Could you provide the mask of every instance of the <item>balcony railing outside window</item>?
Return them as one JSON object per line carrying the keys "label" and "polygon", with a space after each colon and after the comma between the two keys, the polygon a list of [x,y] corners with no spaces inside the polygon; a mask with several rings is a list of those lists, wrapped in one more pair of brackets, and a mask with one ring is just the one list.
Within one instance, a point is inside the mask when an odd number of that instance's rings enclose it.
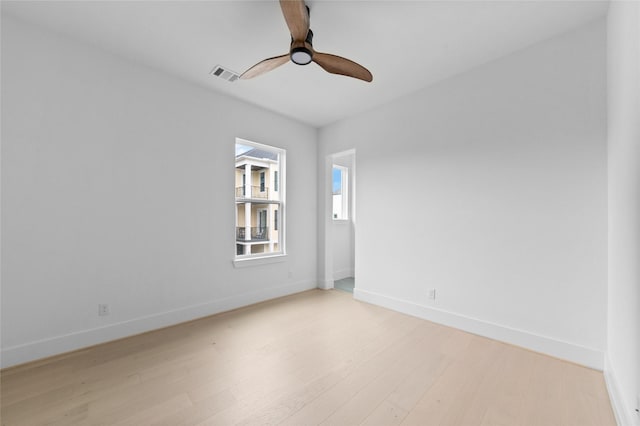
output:
{"label": "balcony railing outside window", "polygon": [[247,196],[246,191],[244,186],[239,186],[241,187],[236,187],[236,198],[243,198],[264,199],[268,199],[269,190],[268,186],[264,188],[264,191],[260,191],[261,187],[259,186],[251,186],[251,197]]}
{"label": "balcony railing outside window", "polygon": [[[250,227],[251,236],[251,241],[264,241],[268,239],[268,227]],[[236,227],[236,239],[239,241],[246,241],[246,227]]]}

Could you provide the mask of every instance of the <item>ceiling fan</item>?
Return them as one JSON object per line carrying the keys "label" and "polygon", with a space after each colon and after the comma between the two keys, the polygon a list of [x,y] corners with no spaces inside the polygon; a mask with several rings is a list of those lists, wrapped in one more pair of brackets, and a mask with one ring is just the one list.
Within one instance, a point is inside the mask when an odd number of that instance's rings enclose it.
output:
{"label": "ceiling fan", "polygon": [[339,56],[315,51],[312,46],[313,34],[309,27],[309,9],[302,0],[280,0],[281,8],[286,22],[291,34],[290,53],[266,59],[256,64],[240,75],[239,79],[249,79],[270,71],[282,65],[290,60],[294,63],[300,65],[306,65],[313,61],[329,73],[347,76],[369,82],[373,81],[373,76],[366,68],[350,60]]}

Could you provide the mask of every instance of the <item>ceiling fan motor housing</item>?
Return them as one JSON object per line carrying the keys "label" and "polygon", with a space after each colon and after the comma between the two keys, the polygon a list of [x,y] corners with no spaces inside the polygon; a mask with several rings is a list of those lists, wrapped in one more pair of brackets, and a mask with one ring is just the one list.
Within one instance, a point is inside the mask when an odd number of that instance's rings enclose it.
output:
{"label": "ceiling fan motor housing", "polygon": [[292,62],[298,65],[307,65],[312,61],[313,55],[312,43],[313,37],[313,33],[310,28],[304,41],[296,41],[292,39],[290,53],[290,57]]}

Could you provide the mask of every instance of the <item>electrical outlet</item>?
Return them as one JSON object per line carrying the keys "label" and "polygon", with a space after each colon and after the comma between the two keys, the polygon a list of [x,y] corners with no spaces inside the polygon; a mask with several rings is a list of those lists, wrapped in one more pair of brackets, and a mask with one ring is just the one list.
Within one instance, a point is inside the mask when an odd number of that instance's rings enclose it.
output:
{"label": "electrical outlet", "polygon": [[428,292],[428,298],[432,300],[435,300],[436,298],[436,289],[429,289]]}
{"label": "electrical outlet", "polygon": [[98,307],[98,315],[101,316],[106,316],[110,314],[109,304],[99,304]]}

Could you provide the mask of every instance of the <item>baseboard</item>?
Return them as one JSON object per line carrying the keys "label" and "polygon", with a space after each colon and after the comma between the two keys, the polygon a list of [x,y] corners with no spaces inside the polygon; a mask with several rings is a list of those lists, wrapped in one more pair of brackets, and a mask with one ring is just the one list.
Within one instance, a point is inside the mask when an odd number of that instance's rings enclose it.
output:
{"label": "baseboard", "polygon": [[353,277],[354,275],[354,270],[350,268],[346,269],[339,270],[334,272],[333,277],[334,281],[346,278]]}
{"label": "baseboard", "polygon": [[334,280],[323,280],[318,282],[318,288],[321,289],[326,290],[333,289],[334,287]]}
{"label": "baseboard", "polygon": [[5,368],[61,354],[95,345],[188,321],[208,316],[295,293],[317,288],[317,283],[313,281],[303,281],[295,283],[274,287],[190,306],[108,325],[101,327],[75,332],[2,349],[0,359],[0,367]]}
{"label": "baseboard", "polygon": [[629,408],[625,402],[617,380],[617,376],[611,365],[609,358],[605,356],[604,376],[607,389],[617,424],[621,426],[635,426],[640,425],[640,418],[634,415],[633,410]]}
{"label": "baseboard", "polygon": [[377,305],[410,315],[479,335],[549,355],[602,371],[604,366],[604,353],[597,350],[539,335],[506,326],[485,321],[432,307],[419,304],[360,289],[356,286],[354,290],[354,298],[361,301]]}

